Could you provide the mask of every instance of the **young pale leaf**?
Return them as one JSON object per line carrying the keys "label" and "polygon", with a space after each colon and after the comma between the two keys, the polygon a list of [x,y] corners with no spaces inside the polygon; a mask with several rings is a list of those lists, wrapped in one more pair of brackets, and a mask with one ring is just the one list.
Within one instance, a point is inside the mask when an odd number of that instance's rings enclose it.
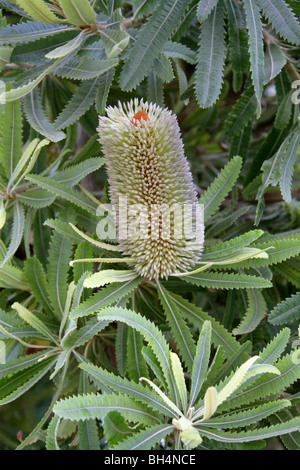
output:
{"label": "young pale leaf", "polygon": [[211,417],[215,412],[218,406],[218,396],[217,391],[215,387],[209,387],[206,392],[205,394],[204,401],[204,410],[203,421],[210,419]]}
{"label": "young pale leaf", "polygon": [[173,372],[178,392],[180,397],[182,408],[185,413],[187,410],[187,390],[185,381],[184,372],[179,358],[177,354],[172,352],[170,354],[170,358]]}
{"label": "young pale leaf", "polygon": [[88,0],[58,0],[67,18],[72,24],[80,26],[89,25],[93,24],[96,19],[96,14]]}
{"label": "young pale leaf", "polygon": [[205,108],[211,107],[215,103],[219,96],[221,91],[223,79],[223,70],[225,58],[224,11],[223,0],[219,0],[218,4],[201,27],[200,39],[198,52],[195,85],[195,91],[197,100],[200,107]]}
{"label": "young pale leaf", "polygon": [[119,271],[115,270],[104,270],[97,273],[93,274],[86,279],[84,283],[84,287],[93,288],[104,286],[105,284],[109,284],[115,282],[125,282],[129,280],[135,279],[137,277],[137,273],[132,270],[123,270]]}

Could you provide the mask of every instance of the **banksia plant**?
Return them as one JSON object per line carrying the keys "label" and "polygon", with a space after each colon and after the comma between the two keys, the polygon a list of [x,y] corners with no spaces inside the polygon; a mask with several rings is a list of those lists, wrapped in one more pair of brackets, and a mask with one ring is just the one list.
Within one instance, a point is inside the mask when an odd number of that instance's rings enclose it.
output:
{"label": "banksia plant", "polygon": [[[169,111],[154,104],[136,100],[126,104],[107,108],[108,117],[101,116],[98,129],[107,167],[111,201],[117,212],[118,238],[122,254],[133,257],[135,269],[139,274],[150,279],[161,277],[167,278],[172,272],[189,270],[199,259],[203,248],[204,230],[196,193],[188,163],[184,153],[183,145],[176,116]],[[139,212],[140,228],[139,236],[127,232],[123,238],[121,230],[120,202],[125,201],[128,209],[127,228],[134,227]],[[191,230],[182,230],[182,209],[190,218]],[[179,217],[173,213],[179,209]]]}

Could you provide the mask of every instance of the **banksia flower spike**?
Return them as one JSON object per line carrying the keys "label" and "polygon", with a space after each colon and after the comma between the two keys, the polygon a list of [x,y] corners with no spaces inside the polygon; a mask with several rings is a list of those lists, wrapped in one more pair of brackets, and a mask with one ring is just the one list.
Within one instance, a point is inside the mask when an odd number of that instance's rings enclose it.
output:
{"label": "banksia flower spike", "polygon": [[[184,154],[183,145],[176,116],[168,110],[146,102],[136,100],[126,104],[107,108],[107,117],[100,117],[98,130],[106,161],[110,190],[111,203],[116,208],[119,246],[124,255],[133,257],[135,271],[144,277],[151,279],[161,277],[167,278],[172,273],[189,270],[199,259],[203,248],[204,228],[197,201],[197,196],[188,163]],[[127,226],[134,226],[139,211],[140,229],[139,236],[122,236],[121,229],[120,200],[126,201],[128,213]],[[183,206],[189,209],[187,213],[193,228],[188,234],[179,232],[175,220],[182,222],[183,218],[174,215],[173,207],[182,210]],[[169,219],[169,231],[165,228]]]}

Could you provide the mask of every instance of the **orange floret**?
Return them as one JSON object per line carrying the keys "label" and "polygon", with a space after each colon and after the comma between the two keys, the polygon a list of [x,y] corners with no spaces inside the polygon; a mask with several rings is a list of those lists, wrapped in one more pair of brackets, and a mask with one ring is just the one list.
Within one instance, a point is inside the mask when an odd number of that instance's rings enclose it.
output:
{"label": "orange floret", "polygon": [[136,121],[140,121],[141,122],[142,118],[145,121],[149,120],[149,117],[146,111],[142,110],[139,110],[134,116],[132,120],[132,122],[135,126],[136,125]]}

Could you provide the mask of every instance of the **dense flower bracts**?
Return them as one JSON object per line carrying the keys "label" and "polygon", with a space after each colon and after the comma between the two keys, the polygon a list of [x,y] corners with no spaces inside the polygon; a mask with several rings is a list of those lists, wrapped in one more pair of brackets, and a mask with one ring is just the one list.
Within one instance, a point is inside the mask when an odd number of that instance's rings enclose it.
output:
{"label": "dense flower bracts", "polygon": [[[148,214],[143,237],[121,237],[119,232],[119,242],[122,252],[134,259],[135,270],[143,276],[149,278],[167,277],[176,271],[189,270],[200,257],[203,248],[204,226],[196,220],[197,196],[188,163],[184,154],[183,145],[176,116],[166,109],[136,99],[126,104],[107,108],[107,117],[100,117],[98,130],[105,157],[110,187],[110,197],[118,215],[120,198],[126,198],[128,207],[128,226],[132,223],[136,214],[131,207],[142,207]],[[169,211],[175,205],[192,208],[191,214],[193,230],[197,230],[197,242],[191,241],[193,237],[183,231],[183,237],[175,236],[174,224],[175,216]],[[166,234],[163,221],[169,214],[171,222],[171,230]],[[155,224],[158,231],[153,237],[153,228]],[[120,230],[120,221],[118,216],[117,223]]]}

